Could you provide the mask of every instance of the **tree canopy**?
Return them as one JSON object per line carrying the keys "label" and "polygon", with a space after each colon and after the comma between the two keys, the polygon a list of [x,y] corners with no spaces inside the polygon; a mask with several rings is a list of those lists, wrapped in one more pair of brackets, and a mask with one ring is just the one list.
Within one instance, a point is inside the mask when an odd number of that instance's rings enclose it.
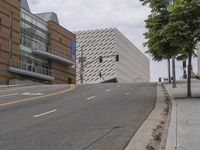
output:
{"label": "tree canopy", "polygon": [[[174,2],[167,0],[140,0],[144,5],[148,5],[151,9],[151,14],[146,21],[146,26],[148,30],[145,34],[147,41],[145,44],[150,49],[146,52],[152,56],[154,60],[159,61],[163,59],[167,59],[173,56],[182,55],[188,58],[188,96],[191,97],[191,68],[192,54],[194,54],[195,47],[196,47],[200,40],[200,0],[174,0]],[[190,92],[189,90],[190,87]]]}

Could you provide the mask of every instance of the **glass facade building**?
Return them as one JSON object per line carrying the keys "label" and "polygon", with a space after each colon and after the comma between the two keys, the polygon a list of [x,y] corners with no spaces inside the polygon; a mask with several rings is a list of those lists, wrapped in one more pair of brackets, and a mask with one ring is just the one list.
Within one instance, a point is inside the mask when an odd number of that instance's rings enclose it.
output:
{"label": "glass facade building", "polygon": [[13,83],[12,80],[22,80],[43,81],[54,84],[75,83],[75,69],[76,71],[75,65],[76,39],[76,35],[63,27],[59,23],[56,13],[52,12],[37,13],[35,14],[31,13],[27,0],[17,0],[13,1],[5,0],[0,2],[0,13],[1,11],[0,20],[0,30],[1,34],[0,39],[0,68],[3,72],[0,72],[0,84],[6,84]]}
{"label": "glass facade building", "polygon": [[21,32],[20,35],[20,39],[21,63],[21,69],[34,72],[39,73],[46,75],[50,75],[52,74],[50,70],[49,71],[49,66],[48,62],[45,58],[37,56],[33,54],[33,50],[48,51],[48,24],[41,19],[22,8],[21,9],[21,15],[20,28]]}

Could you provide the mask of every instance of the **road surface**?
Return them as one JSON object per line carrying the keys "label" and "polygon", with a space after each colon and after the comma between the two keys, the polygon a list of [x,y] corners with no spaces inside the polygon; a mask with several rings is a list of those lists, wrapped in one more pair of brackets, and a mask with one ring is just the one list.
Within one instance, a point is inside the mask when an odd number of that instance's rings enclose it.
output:
{"label": "road surface", "polygon": [[0,149],[3,150],[123,150],[136,131],[148,116],[155,106],[157,91],[156,84],[148,83],[144,83],[142,84],[98,84],[77,86],[74,90],[74,86],[60,85],[44,85],[24,87],[16,87],[0,88]]}

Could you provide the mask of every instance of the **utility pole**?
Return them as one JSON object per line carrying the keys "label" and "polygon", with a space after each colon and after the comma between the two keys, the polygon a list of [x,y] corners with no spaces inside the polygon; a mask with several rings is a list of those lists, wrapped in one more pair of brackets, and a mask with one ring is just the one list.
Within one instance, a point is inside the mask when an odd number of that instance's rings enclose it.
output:
{"label": "utility pole", "polygon": [[[81,84],[83,84],[84,76],[83,77],[84,73],[84,67],[88,65],[89,64],[94,63],[92,62],[97,61],[96,59],[90,62],[87,62],[86,61],[87,58],[83,56],[83,49],[84,45],[82,46],[81,47],[81,57],[79,57],[80,69],[80,80]],[[105,57],[111,57],[115,56],[116,61],[119,62],[119,55],[111,55],[107,56],[104,56]],[[100,55],[98,59],[100,64],[101,63],[103,62],[103,56],[101,56]],[[103,72],[99,72],[100,79],[101,78],[102,78],[104,82],[105,80],[102,73]],[[85,61],[86,63],[84,64]]]}
{"label": "utility pole", "polygon": [[176,76],[175,63],[175,56],[173,56],[172,59],[172,64],[173,78],[173,88],[176,88]]}
{"label": "utility pole", "polygon": [[105,80],[102,73],[101,74],[101,70],[99,73],[99,77],[103,79],[104,83],[105,81]]}
{"label": "utility pole", "polygon": [[83,69],[84,65],[83,58],[83,46],[81,46],[81,57],[80,61],[81,65],[80,74],[80,81],[82,85],[83,83],[83,75],[84,69],[83,71],[84,67]]}
{"label": "utility pole", "polygon": [[183,60],[183,79],[187,79],[186,67],[187,65],[186,64],[186,60]]}
{"label": "utility pole", "polygon": [[168,59],[168,78],[170,84],[171,82],[171,72],[170,59]]}

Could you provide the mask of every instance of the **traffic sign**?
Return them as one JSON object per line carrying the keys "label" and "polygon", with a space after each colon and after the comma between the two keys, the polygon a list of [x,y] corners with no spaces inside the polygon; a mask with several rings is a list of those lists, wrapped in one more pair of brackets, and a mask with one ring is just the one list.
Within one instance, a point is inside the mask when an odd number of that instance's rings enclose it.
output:
{"label": "traffic sign", "polygon": [[86,62],[86,57],[79,57],[79,63],[82,62]]}

